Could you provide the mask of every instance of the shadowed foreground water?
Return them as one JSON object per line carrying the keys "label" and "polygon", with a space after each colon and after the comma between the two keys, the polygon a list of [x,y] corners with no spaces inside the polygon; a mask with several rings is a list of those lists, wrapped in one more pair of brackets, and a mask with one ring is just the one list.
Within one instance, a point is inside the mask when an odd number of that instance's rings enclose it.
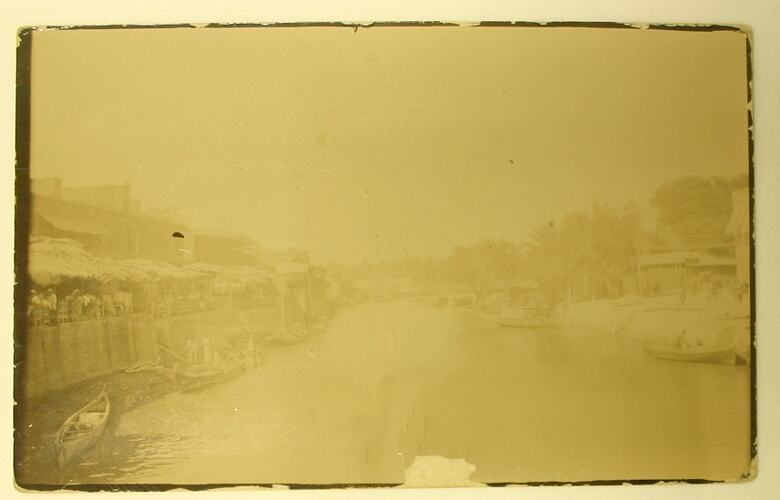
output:
{"label": "shadowed foreground water", "polygon": [[749,371],[747,367],[681,363],[645,358],[638,342],[606,334],[568,329],[507,329],[471,310],[399,301],[355,306],[342,310],[325,333],[299,344],[270,350],[264,363],[234,381],[196,393],[170,395],[125,413],[95,451],[65,472],[50,471],[60,481],[99,483],[297,483],[302,484],[399,483],[416,455],[434,455],[464,459],[478,468],[471,479],[480,482],[581,481],[611,479],[738,478],[749,465]]}

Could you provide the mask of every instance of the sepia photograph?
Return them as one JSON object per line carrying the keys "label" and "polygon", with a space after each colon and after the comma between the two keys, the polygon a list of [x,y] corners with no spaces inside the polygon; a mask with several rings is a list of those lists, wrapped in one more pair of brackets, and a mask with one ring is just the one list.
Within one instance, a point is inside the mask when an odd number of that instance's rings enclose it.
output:
{"label": "sepia photograph", "polygon": [[471,24],[417,23],[29,27],[18,32],[14,324],[14,478],[21,490],[206,488],[223,485],[301,488],[422,487],[749,481],[757,475],[751,33],[748,26],[484,22]]}

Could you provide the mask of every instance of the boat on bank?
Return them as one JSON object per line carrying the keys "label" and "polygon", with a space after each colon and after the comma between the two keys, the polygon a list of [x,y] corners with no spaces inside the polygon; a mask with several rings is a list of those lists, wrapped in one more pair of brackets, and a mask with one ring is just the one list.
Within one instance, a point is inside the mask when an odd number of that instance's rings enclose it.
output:
{"label": "boat on bank", "polygon": [[[278,330],[272,334],[265,337],[265,343],[271,346],[276,346],[287,345],[297,343],[303,340],[309,336],[311,332],[302,324],[297,324],[291,328]],[[323,325],[321,329],[325,330],[325,325]]]}
{"label": "boat on bank", "polygon": [[516,307],[505,310],[499,315],[496,321],[499,326],[515,328],[537,328],[549,326],[549,308],[545,307],[524,306],[522,307]]}
{"label": "boat on bank", "polygon": [[497,324],[500,326],[514,328],[528,328],[541,327],[545,326],[545,321],[540,318],[529,318],[505,316],[497,318]]}
{"label": "boat on bank", "polygon": [[722,364],[727,364],[732,365],[736,363],[736,357],[735,346],[730,344],[726,345],[715,345],[681,346],[673,344],[647,343],[644,347],[645,352],[649,355],[656,358],[668,360],[687,362]]}
{"label": "boat on bank", "polygon": [[57,462],[61,468],[81,456],[97,442],[105,431],[111,409],[111,404],[105,389],[93,400],[69,417],[58,430],[56,437]]}
{"label": "boat on bank", "polygon": [[220,383],[228,381],[242,374],[246,370],[247,362],[246,358],[242,356],[238,356],[233,360],[220,366],[196,365],[189,366],[176,372],[176,376],[181,392],[192,392]]}
{"label": "boat on bank", "polygon": [[163,369],[164,367],[159,359],[158,360],[152,361],[139,362],[129,365],[122,370],[126,373],[135,373],[149,371],[158,371]]}

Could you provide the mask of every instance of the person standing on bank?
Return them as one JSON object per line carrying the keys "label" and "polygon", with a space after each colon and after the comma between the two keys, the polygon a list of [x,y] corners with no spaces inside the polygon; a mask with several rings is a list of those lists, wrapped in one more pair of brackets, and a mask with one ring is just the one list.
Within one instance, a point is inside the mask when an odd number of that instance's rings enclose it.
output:
{"label": "person standing on bank", "polygon": [[247,345],[247,354],[252,358],[253,364],[255,368],[259,366],[259,360],[261,360],[262,354],[259,347],[258,343],[255,338],[255,334],[250,334],[248,338]]}
{"label": "person standing on bank", "polygon": [[57,325],[57,311],[58,310],[57,303],[57,296],[51,288],[49,288],[46,295],[46,299],[49,305],[50,319],[50,325]]}

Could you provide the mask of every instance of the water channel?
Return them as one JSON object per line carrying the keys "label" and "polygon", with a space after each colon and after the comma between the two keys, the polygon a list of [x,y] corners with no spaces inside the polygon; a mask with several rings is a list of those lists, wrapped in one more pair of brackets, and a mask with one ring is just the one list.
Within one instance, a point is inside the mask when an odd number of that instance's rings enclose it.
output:
{"label": "water channel", "polygon": [[404,482],[404,470],[418,456],[434,455],[463,459],[477,467],[471,480],[489,483],[617,479],[737,477],[749,461],[749,367],[683,363],[647,358],[637,341],[613,335],[566,328],[546,329],[515,329],[502,327],[474,310],[401,300],[351,306],[340,311],[325,332],[298,344],[269,350],[263,363],[235,380],[195,393],[174,393],[123,414],[97,449],[70,473],[69,481],[95,483],[253,483],[343,484]]}

